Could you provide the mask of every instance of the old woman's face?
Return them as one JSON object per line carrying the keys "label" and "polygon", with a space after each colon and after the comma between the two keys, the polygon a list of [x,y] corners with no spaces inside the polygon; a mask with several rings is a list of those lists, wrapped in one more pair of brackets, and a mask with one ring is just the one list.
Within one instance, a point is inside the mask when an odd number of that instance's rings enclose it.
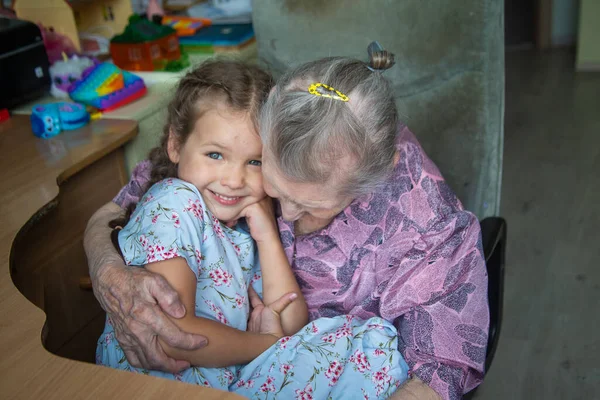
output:
{"label": "old woman's face", "polygon": [[295,234],[305,234],[317,231],[327,226],[334,218],[338,214],[348,206],[353,199],[339,195],[335,181],[324,184],[300,183],[288,180],[281,173],[277,167],[263,152],[262,166],[264,189],[268,195],[279,200],[281,207],[282,215],[285,220],[295,222]]}

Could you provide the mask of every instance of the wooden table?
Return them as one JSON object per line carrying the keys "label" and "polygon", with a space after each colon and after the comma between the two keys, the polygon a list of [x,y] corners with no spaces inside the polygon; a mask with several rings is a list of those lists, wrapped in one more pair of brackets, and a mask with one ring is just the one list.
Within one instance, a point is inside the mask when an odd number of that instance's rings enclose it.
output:
{"label": "wooden table", "polygon": [[126,181],[122,147],[137,134],[137,125],[134,121],[105,119],[93,122],[82,129],[62,133],[55,138],[44,140],[35,138],[31,131],[28,116],[14,116],[0,126],[0,398],[43,399],[119,399],[142,398],[179,399],[189,396],[206,399],[239,399],[239,396],[211,389],[109,369],[78,360],[93,361],[93,347],[103,325],[104,314],[90,292],[79,287],[79,280],[87,275],[87,265],[82,245],[82,237],[86,222],[99,206],[109,201]]}

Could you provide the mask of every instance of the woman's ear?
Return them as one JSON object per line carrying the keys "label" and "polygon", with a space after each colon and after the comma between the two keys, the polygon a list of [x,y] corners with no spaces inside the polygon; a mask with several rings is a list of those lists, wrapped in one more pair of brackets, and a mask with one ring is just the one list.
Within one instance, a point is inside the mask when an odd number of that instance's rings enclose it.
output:
{"label": "woman's ear", "polygon": [[398,163],[400,159],[400,155],[399,151],[396,151],[394,155],[394,167],[397,166]]}
{"label": "woman's ear", "polygon": [[174,164],[178,164],[180,157],[180,145],[178,140],[176,136],[170,128],[169,133],[167,146],[167,150],[169,158]]}

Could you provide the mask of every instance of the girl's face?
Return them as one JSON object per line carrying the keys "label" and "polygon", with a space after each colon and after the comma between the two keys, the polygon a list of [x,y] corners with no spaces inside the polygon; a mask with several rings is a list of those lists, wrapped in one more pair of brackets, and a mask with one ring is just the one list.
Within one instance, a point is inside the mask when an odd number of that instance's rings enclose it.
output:
{"label": "girl's face", "polygon": [[171,133],[168,143],[168,154],[172,162],[178,164],[178,177],[196,186],[212,214],[224,223],[234,221],[245,207],[258,201],[265,197],[263,186],[261,166],[261,156],[262,146],[259,135],[255,130],[248,113],[232,113],[227,107],[220,105],[202,115],[196,122],[194,128],[183,145],[179,144],[176,137]]}

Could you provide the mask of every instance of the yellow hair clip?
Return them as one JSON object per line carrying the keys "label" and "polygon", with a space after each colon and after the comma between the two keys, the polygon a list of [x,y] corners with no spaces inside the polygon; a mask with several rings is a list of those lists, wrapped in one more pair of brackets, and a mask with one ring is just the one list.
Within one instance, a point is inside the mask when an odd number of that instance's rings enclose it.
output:
{"label": "yellow hair clip", "polygon": [[308,91],[312,95],[330,98],[343,101],[348,103],[349,99],[347,96],[336,89],[332,87],[322,83],[314,83],[309,86]]}

